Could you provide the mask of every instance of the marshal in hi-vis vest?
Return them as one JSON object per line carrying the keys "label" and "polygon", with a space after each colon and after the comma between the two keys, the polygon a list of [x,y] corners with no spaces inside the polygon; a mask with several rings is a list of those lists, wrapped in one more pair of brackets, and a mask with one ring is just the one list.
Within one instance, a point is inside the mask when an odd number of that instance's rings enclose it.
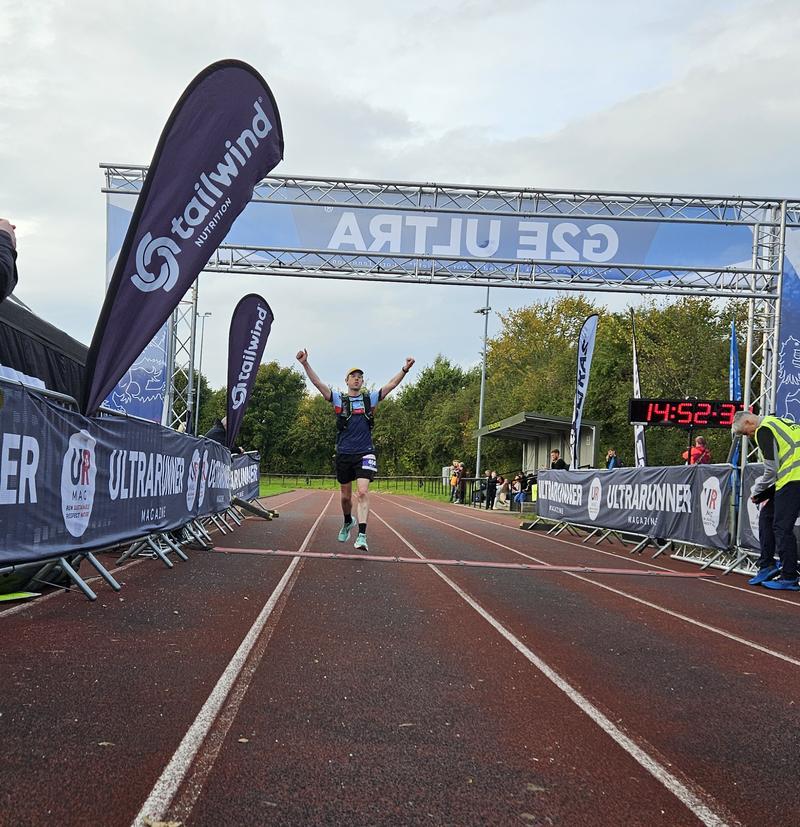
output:
{"label": "marshal in hi-vis vest", "polygon": [[776,490],[780,489],[789,482],[800,481],[800,426],[792,421],[774,416],[765,416],[756,432],[756,438],[760,428],[767,428],[774,436],[777,446],[777,471]]}

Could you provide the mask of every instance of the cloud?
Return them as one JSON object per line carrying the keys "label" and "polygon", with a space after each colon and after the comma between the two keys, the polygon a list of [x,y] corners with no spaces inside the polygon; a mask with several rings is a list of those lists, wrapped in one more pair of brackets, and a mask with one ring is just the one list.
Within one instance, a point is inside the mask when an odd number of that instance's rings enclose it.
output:
{"label": "cloud", "polygon": [[[102,299],[105,264],[105,216],[99,161],[148,163],[160,131],[181,91],[201,68],[219,57],[238,56],[261,70],[277,96],[286,134],[286,161],[276,172],[376,179],[444,181],[555,188],[763,194],[787,193],[797,179],[795,82],[800,21],[790,0],[653,4],[514,1],[386,4],[357,0],[332,4],[273,4],[249,2],[216,6],[187,2],[47,2],[9,7],[0,18],[0,210],[20,226],[20,298],[79,340],[89,341]],[[485,300],[481,289],[410,286],[204,275],[200,310],[211,310],[204,361],[217,385],[223,381],[228,318],[239,296],[254,290],[264,293],[277,313],[269,351],[286,364],[303,343],[312,348],[322,372],[335,379],[348,353],[370,353],[369,371],[384,378],[406,354],[428,363],[439,351],[463,365],[476,363],[482,324],[471,312]],[[501,310],[542,298],[540,293],[493,290],[492,305]],[[343,336],[341,318],[358,317],[355,332]]]}

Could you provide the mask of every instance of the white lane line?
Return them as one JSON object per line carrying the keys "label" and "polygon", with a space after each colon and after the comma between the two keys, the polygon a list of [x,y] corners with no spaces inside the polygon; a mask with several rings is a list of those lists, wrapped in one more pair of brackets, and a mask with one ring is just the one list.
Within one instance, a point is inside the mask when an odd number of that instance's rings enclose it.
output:
{"label": "white lane line", "polygon": [[[683,804],[707,827],[725,827],[729,822],[719,813],[722,809],[709,794],[697,785],[692,785],[694,790],[690,789],[689,781],[683,782],[621,730],[591,702],[507,629],[466,592],[434,565],[430,565],[431,569],[473,609],[520,652],[527,660],[560,690],[585,714]],[[371,514],[383,523],[405,545],[420,558],[426,559],[415,547],[373,510]]]}
{"label": "white lane line", "polygon": [[[233,686],[242,673],[248,658],[269,618],[302,558],[294,557],[289,566],[234,655],[158,780],[133,822],[134,827],[144,827],[149,823],[163,821],[167,810],[180,787],[190,766],[204,743],[230,693]],[[333,499],[332,493],[298,550],[304,551]],[[236,696],[236,708],[226,713],[229,726],[247,689],[246,685]],[[257,666],[257,661],[248,672],[247,684]]]}
{"label": "white lane line", "polygon": [[[562,573],[580,580],[593,586],[613,593],[672,617],[735,642],[796,666],[800,666],[800,660],[761,645],[755,642],[688,616],[651,602],[644,599],[573,572]],[[416,515],[444,525],[533,561],[547,565],[545,561],[496,541],[413,509],[408,508],[397,503],[392,503],[398,507],[410,511]]]}
{"label": "white lane line", "polygon": [[[284,500],[279,503],[272,503],[282,507],[292,502],[308,497],[313,491],[308,491],[306,492],[302,492],[296,496],[286,500]],[[257,498],[259,501],[264,500],[268,500],[273,497],[278,497],[283,496],[283,492],[282,494],[269,495]],[[294,492],[284,492],[286,495]]]}
{"label": "white lane line", "polygon": [[[747,588],[713,579],[700,579],[703,583],[735,590],[749,596],[778,602],[796,609],[800,609],[800,602],[777,596],[764,589]],[[588,546],[579,542],[558,537],[548,536],[546,539],[569,546],[573,548],[586,550],[613,557],[627,560],[638,565],[665,571],[675,571],[673,569],[611,551],[607,551],[594,546]],[[519,533],[519,527],[496,521],[486,519],[467,513],[460,516],[485,524],[509,529]],[[434,506],[430,506],[436,511],[447,514],[453,514],[449,510]],[[540,537],[545,540],[543,535],[531,534],[529,538]]]}

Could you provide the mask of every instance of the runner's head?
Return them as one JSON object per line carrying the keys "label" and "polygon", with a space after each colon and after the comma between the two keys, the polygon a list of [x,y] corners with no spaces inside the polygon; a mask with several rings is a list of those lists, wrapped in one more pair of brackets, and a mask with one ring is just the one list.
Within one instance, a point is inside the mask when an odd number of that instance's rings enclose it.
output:
{"label": "runner's head", "polygon": [[357,367],[353,367],[348,372],[346,376],[346,383],[349,391],[358,391],[362,388],[364,381],[363,369]]}

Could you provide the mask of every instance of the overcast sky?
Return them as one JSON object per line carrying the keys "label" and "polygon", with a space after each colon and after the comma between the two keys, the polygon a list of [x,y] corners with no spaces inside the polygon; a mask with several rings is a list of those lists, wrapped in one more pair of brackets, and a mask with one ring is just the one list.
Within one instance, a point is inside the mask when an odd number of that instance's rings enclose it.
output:
{"label": "overcast sky", "polygon": [[[88,344],[104,297],[105,209],[100,162],[148,164],[168,114],[188,82],[207,64],[226,57],[250,62],[270,84],[282,115],[286,157],[275,173],[524,186],[691,193],[800,196],[797,155],[800,16],[796,0],[603,0],[406,0],[402,3],[242,0],[233,3],[185,2],[0,0],[0,215],[17,223],[20,281],[16,294],[40,315]],[[485,302],[481,288],[374,284],[207,274],[201,277],[200,312],[208,311],[203,368],[215,386],[224,384],[227,330],[233,305],[247,292],[259,292],[271,303],[276,319],[265,357],[289,365],[300,345],[308,347],[312,363],[324,380],[338,383],[345,368],[360,363],[377,384],[392,376],[408,354],[429,365],[439,352],[465,367],[478,362],[483,321],[472,312]],[[495,289],[490,302],[495,312],[522,306],[546,294]],[[489,334],[500,329],[493,312]]]}

